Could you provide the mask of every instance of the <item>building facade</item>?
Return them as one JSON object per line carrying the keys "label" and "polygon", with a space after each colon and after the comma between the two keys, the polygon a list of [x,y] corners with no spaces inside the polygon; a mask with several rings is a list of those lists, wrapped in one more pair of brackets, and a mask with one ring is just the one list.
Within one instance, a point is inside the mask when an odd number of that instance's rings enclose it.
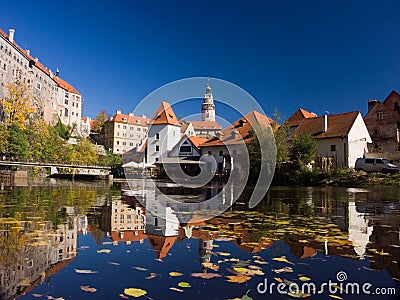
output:
{"label": "building facade", "polygon": [[208,84],[205,91],[204,99],[202,105],[202,121],[207,122],[215,122],[215,106],[211,88],[209,84]]}
{"label": "building facade", "polygon": [[115,154],[122,154],[140,145],[147,135],[148,125],[149,119],[144,116],[134,116],[133,113],[126,114],[122,114],[120,110],[117,110],[115,115],[111,117],[105,122],[104,127],[104,139],[105,147],[111,150]]}
{"label": "building facade", "polygon": [[83,99],[81,94],[70,84],[59,77],[58,72],[54,73],[42,64],[37,57],[31,56],[30,50],[25,50],[18,46],[14,41],[15,29],[10,29],[8,35],[0,29],[0,98],[8,96],[8,92],[7,85],[12,83],[19,82],[26,86],[29,94],[32,100],[31,106],[37,109],[40,116],[48,123],[52,125],[56,124],[60,118],[62,123],[71,127],[76,134],[80,134],[81,126],[82,109]]}

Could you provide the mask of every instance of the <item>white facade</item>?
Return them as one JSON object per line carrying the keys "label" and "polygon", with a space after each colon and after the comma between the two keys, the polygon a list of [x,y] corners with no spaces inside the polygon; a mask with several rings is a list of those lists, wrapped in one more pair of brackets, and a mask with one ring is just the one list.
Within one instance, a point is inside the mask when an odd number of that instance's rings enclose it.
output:
{"label": "white facade", "polygon": [[166,124],[149,124],[148,136],[147,157],[147,163],[153,164],[156,163],[163,158],[166,158],[173,147],[177,144],[180,139],[180,126],[176,125]]}
{"label": "white facade", "polygon": [[169,154],[170,157],[199,157],[201,154],[199,150],[195,147],[188,137],[188,136],[184,135],[181,139],[173,148]]}

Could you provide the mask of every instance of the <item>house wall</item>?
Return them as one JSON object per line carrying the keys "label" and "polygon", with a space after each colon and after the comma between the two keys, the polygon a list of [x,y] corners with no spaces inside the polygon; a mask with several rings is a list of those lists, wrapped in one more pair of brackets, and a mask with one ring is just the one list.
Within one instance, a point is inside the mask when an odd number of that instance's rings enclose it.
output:
{"label": "house wall", "polygon": [[[193,145],[189,139],[185,136],[182,138],[169,154],[170,157],[196,157],[200,156],[200,154]],[[182,152],[181,153],[180,148],[184,143],[186,140],[187,142],[188,143],[184,145],[192,147],[190,152]]]}
{"label": "house wall", "polygon": [[[149,126],[148,133],[147,161],[148,163],[153,164],[162,158],[168,156],[169,151],[177,144],[180,139],[180,126],[178,126],[167,124],[154,124]],[[159,134],[159,139],[155,138],[157,133]],[[158,152],[156,149],[157,145],[159,148]]]}
{"label": "house wall", "polygon": [[[320,157],[333,157],[338,167],[346,167],[347,165],[347,141],[346,139],[336,138],[326,138],[324,139],[317,139],[317,156]],[[332,146],[334,146],[336,151],[332,151]]]}
{"label": "house wall", "polygon": [[357,158],[362,157],[368,152],[368,143],[371,144],[372,142],[370,135],[361,114],[359,114],[356,119],[352,127],[349,132],[347,137],[348,141],[348,167],[355,167],[355,162]]}

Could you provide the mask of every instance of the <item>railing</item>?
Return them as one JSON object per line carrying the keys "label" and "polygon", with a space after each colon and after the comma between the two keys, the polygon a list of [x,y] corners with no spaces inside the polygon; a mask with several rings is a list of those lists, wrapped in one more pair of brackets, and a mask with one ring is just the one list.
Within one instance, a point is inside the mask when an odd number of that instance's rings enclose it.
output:
{"label": "railing", "polygon": [[0,165],[17,166],[31,166],[48,167],[71,168],[93,169],[104,170],[110,170],[111,168],[110,166],[98,165],[90,165],[86,163],[82,162],[66,162],[43,160],[29,160],[9,158],[3,159],[0,158]]}

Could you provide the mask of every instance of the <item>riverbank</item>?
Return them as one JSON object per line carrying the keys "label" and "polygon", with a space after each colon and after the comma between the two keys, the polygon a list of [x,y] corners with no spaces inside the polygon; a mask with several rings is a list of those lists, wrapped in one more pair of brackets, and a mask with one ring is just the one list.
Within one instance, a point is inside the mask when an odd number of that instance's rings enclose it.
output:
{"label": "riverbank", "polygon": [[357,172],[349,171],[336,174],[327,175],[327,177],[317,182],[317,185],[323,185],[346,186],[352,187],[361,186],[400,186],[400,174],[392,174],[372,173],[368,173],[361,171]]}

